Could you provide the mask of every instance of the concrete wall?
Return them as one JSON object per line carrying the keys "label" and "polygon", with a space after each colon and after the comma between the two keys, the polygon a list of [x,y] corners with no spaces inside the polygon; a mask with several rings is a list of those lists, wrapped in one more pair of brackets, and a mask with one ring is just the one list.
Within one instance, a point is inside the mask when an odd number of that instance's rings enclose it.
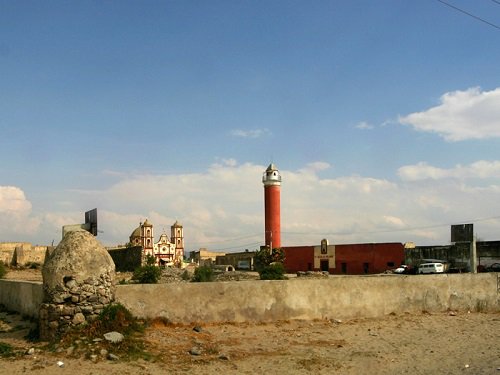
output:
{"label": "concrete wall", "polygon": [[133,272],[136,268],[141,266],[142,260],[143,246],[133,246],[132,247],[116,248],[111,248],[107,249],[115,264],[115,270],[118,272]]}
{"label": "concrete wall", "polygon": [[[326,279],[293,279],[285,281],[245,281],[206,283],[177,283],[161,284],[117,285],[116,301],[123,304],[135,315],[142,318],[164,317],[175,323],[206,322],[218,322],[267,321],[293,319],[305,319],[378,317],[393,313],[400,314],[404,313],[439,312],[448,310],[463,311],[500,311],[500,274],[495,273],[479,274],[348,276],[332,276]],[[43,298],[42,283],[0,280],[0,304],[26,315],[36,317]]]}
{"label": "concrete wall", "polygon": [[331,277],[327,279],[293,279],[286,281],[247,281],[212,283],[122,285],[117,286],[116,299],[130,310],[134,315],[145,318],[164,317],[175,323],[201,322],[244,321],[267,321],[293,319],[351,318],[360,317],[377,317],[393,313],[399,314],[407,312],[412,313],[445,311],[448,309],[460,311],[500,311],[499,275],[495,273],[485,274],[425,275],[407,275]]}
{"label": "concrete wall", "polygon": [[38,312],[43,299],[43,286],[41,282],[16,281],[14,280],[4,280],[0,279],[0,304],[4,305],[8,310],[17,312],[30,317],[38,317]]}

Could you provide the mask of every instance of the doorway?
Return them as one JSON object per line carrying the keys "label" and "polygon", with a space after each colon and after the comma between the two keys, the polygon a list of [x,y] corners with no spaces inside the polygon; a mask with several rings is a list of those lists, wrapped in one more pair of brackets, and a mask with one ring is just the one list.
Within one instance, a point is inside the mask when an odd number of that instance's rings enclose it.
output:
{"label": "doorway", "polygon": [[321,271],[325,271],[328,272],[329,270],[329,261],[327,260],[320,260],[320,269]]}

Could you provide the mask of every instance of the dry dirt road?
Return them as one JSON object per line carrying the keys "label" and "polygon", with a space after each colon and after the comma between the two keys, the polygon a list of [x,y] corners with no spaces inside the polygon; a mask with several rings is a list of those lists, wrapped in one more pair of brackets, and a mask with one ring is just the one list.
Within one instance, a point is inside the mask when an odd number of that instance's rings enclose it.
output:
{"label": "dry dirt road", "polygon": [[444,312],[438,314],[392,315],[379,319],[357,319],[341,321],[290,321],[261,324],[201,324],[199,332],[194,330],[194,325],[180,326],[166,325],[159,321],[147,328],[142,339],[149,353],[153,354],[153,360],[126,361],[122,358],[110,360],[104,358],[93,338],[82,338],[82,345],[87,345],[87,352],[95,352],[94,360],[86,359],[80,353],[62,348],[57,353],[42,349],[42,344],[33,344],[22,337],[29,331],[29,322],[24,321],[17,315],[0,313],[0,343],[6,343],[25,352],[34,347],[34,353],[22,355],[16,359],[0,358],[0,374],[50,374],[93,375],[106,374],[132,375],[161,374],[341,374],[500,374],[500,313],[464,313]]}

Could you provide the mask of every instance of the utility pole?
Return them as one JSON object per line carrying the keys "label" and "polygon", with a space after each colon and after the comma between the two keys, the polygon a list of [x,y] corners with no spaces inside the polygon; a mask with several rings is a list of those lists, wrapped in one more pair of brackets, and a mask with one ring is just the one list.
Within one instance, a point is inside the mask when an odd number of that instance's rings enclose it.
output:
{"label": "utility pole", "polygon": [[477,237],[474,235],[470,244],[470,261],[471,273],[477,273],[477,258],[476,239]]}

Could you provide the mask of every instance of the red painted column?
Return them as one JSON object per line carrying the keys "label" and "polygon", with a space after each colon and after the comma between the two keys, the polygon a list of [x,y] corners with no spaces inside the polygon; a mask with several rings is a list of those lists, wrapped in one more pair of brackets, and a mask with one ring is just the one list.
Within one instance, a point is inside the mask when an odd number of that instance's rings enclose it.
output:
{"label": "red painted column", "polygon": [[265,186],[265,242],[267,247],[272,248],[281,248],[280,214],[280,185],[272,185],[270,186]]}
{"label": "red painted column", "polygon": [[271,163],[264,173],[262,181],[264,185],[265,222],[265,243],[268,248],[280,248],[281,246],[280,208],[280,194],[281,176],[277,168]]}

